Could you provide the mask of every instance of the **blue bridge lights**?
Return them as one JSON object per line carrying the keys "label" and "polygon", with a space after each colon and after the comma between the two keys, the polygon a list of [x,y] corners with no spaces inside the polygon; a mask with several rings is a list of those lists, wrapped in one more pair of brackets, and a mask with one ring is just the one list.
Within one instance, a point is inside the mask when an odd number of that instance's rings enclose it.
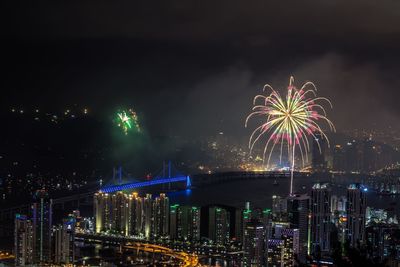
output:
{"label": "blue bridge lights", "polygon": [[111,193],[113,192],[126,190],[144,187],[155,185],[172,183],[179,182],[185,182],[187,188],[191,188],[191,181],[190,176],[177,176],[179,177],[175,177],[167,178],[157,179],[141,182],[136,182],[118,185],[114,185],[102,187],[99,191],[106,193]]}

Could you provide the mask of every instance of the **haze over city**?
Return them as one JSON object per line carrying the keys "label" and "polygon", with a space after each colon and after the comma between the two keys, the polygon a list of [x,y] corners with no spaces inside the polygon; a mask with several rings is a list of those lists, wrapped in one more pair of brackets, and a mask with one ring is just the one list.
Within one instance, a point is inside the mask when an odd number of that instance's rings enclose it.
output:
{"label": "haze over city", "polygon": [[[6,1],[3,16],[6,22],[1,37],[3,46],[0,113],[3,124],[0,140],[0,257],[6,264],[27,265],[58,264],[128,266],[159,264],[198,266],[353,266],[363,257],[363,266],[386,266],[400,263],[398,212],[397,200],[400,193],[400,163],[399,90],[400,2],[388,0],[378,1],[307,1],[298,2],[284,1],[228,1],[208,2],[150,1],[88,2],[42,1],[31,3]],[[99,242],[115,242],[125,249],[120,256],[112,245],[99,247]],[[263,240],[258,251],[250,249],[254,236]],[[153,257],[143,255],[160,245],[162,252]],[[39,227],[37,215],[41,207],[44,212],[44,226]],[[132,209],[133,199],[151,208]],[[389,241],[381,246],[378,232]],[[193,220],[192,226],[180,227],[188,220]],[[277,255],[282,252],[286,260],[278,260]],[[68,248],[61,245],[68,236]],[[131,254],[134,249],[144,254]],[[43,242],[52,244],[43,249]],[[47,236],[38,238],[39,231]],[[317,228],[324,223],[324,231]]]}

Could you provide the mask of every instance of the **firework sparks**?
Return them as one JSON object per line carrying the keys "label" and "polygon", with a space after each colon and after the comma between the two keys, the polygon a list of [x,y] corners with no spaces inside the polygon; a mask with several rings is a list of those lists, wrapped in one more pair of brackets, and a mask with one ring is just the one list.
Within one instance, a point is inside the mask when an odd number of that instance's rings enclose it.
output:
{"label": "firework sparks", "polygon": [[138,121],[138,117],[136,113],[131,109],[127,110],[129,111],[122,111],[117,113],[117,123],[118,127],[122,128],[122,129],[126,136],[130,131],[135,130],[136,132],[140,132],[141,130]]}
{"label": "firework sparks", "polygon": [[310,143],[308,139],[310,136],[315,139],[320,151],[321,150],[317,135],[326,140],[329,147],[329,139],[321,127],[321,122],[325,123],[329,126],[330,130],[335,131],[333,123],[328,119],[322,102],[328,103],[332,109],[332,104],[327,98],[321,97],[317,97],[316,93],[317,89],[312,82],[307,82],[299,89],[294,86],[294,79],[291,75],[287,89],[286,98],[283,98],[273,87],[268,84],[264,86],[263,91],[270,90],[270,95],[256,95],[253,102],[253,111],[246,119],[245,126],[247,127],[249,119],[255,116],[261,116],[264,120],[252,133],[249,140],[249,148],[251,153],[255,145],[261,138],[265,137],[266,141],[263,152],[263,159],[264,163],[268,150],[267,165],[268,167],[272,153],[277,145],[280,150],[280,162],[282,159],[282,154],[287,147],[287,156],[291,158],[291,174],[290,193],[292,196],[293,190],[293,176],[296,146],[300,152],[302,164],[308,160],[307,152],[310,150]]}

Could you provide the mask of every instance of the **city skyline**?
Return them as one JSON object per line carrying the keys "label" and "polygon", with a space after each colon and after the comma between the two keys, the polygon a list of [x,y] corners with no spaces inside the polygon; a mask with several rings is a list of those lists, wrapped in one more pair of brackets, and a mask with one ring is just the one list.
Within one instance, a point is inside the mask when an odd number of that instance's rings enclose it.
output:
{"label": "city skyline", "polygon": [[102,266],[271,267],[398,266],[400,261],[400,107],[397,102],[400,97],[400,15],[400,3],[392,0],[336,1],[213,1],[122,1],[114,2],[100,0],[92,3],[85,1],[40,1],[33,3],[6,2],[3,9],[4,29],[0,35],[3,46],[0,110],[2,126],[0,133],[0,266]]}

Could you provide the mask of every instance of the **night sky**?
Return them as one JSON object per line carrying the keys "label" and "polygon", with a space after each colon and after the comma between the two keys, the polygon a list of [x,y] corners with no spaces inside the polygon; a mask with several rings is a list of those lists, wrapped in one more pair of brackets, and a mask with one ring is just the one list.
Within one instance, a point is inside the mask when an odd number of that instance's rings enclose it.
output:
{"label": "night sky", "polygon": [[398,126],[400,86],[400,2],[395,0],[325,1],[47,1],[8,1],[3,9],[2,54],[1,104],[4,110],[14,106],[59,110],[74,104],[86,106],[98,117],[107,118],[119,107],[133,107],[139,112],[146,127],[151,134],[190,136],[211,135],[223,130],[228,135],[248,135],[248,131],[243,129],[244,119],[250,110],[253,96],[260,92],[265,82],[282,89],[287,85],[289,76],[294,75],[298,84],[310,80],[316,83],[319,94],[331,98],[335,108],[328,114],[336,124],[339,131],[346,129]]}

